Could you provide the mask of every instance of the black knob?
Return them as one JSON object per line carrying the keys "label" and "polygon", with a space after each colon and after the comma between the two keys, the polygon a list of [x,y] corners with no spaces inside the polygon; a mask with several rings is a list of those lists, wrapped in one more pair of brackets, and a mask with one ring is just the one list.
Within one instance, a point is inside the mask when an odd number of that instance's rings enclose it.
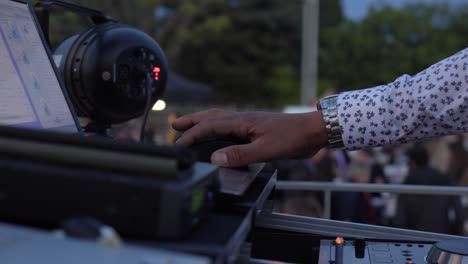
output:
{"label": "black knob", "polygon": [[355,254],[355,258],[361,259],[364,258],[365,254],[366,245],[366,241],[363,239],[356,239],[354,242]]}

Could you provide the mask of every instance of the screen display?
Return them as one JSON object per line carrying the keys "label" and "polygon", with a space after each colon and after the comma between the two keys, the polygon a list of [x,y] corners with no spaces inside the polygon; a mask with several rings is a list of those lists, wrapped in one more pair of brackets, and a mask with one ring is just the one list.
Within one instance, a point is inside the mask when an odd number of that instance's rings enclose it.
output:
{"label": "screen display", "polygon": [[67,132],[78,132],[77,125],[51,63],[31,13],[27,4],[6,0],[0,0],[0,124],[41,129],[50,129]]}

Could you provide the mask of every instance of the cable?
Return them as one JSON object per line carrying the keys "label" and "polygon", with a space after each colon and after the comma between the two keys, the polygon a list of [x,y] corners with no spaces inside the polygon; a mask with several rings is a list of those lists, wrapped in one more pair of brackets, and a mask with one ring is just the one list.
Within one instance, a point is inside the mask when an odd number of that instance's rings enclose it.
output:
{"label": "cable", "polygon": [[145,141],[145,131],[147,120],[149,113],[150,112],[152,107],[151,103],[152,99],[152,87],[151,82],[152,84],[152,79],[150,73],[146,73],[146,96],[147,98],[145,110],[143,117],[140,133],[140,143],[144,143]]}

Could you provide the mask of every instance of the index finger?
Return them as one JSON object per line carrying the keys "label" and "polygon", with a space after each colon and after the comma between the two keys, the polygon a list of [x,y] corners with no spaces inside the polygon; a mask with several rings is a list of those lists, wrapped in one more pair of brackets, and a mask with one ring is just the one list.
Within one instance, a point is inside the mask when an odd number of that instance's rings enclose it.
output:
{"label": "index finger", "polygon": [[177,130],[179,131],[183,131],[188,129],[194,126],[199,123],[203,120],[207,118],[212,117],[229,114],[229,112],[219,109],[211,109],[203,111],[202,111],[187,115],[178,118],[172,123],[172,127]]}
{"label": "index finger", "polygon": [[189,146],[196,142],[200,140],[214,136],[236,135],[242,137],[239,132],[240,123],[239,119],[232,115],[219,115],[215,117],[208,117],[184,132],[180,138],[176,142],[177,145],[182,146]]}

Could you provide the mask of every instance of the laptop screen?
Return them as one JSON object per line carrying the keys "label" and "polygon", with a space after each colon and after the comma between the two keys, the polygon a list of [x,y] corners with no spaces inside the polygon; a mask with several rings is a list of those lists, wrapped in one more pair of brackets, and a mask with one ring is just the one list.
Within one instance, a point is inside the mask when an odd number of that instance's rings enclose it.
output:
{"label": "laptop screen", "polygon": [[55,71],[40,34],[31,11],[26,3],[7,0],[0,0],[0,125],[6,125],[42,129],[49,129],[66,132],[79,132],[78,127]]}

